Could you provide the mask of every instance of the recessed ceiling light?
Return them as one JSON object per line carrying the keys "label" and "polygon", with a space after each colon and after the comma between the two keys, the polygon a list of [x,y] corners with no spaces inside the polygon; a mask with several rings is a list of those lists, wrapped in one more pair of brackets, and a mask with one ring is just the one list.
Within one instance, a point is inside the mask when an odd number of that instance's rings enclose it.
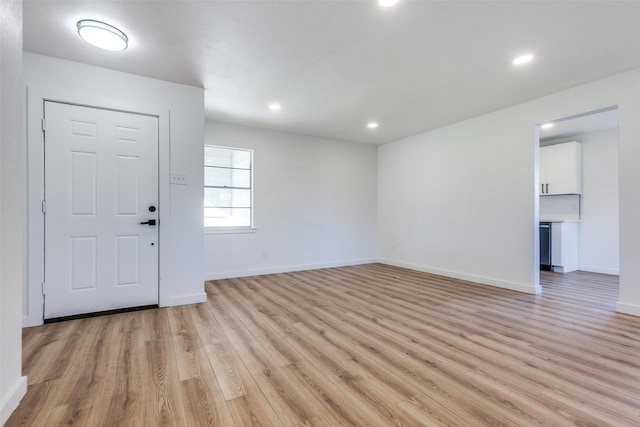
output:
{"label": "recessed ceiling light", "polygon": [[534,58],[534,54],[525,54],[515,58],[512,62],[515,65],[521,65],[529,62]]}
{"label": "recessed ceiling light", "polygon": [[545,123],[541,125],[541,128],[544,129],[548,129],[553,127],[555,125],[552,123]]}
{"label": "recessed ceiling light", "polygon": [[378,0],[379,5],[383,7],[389,7],[394,5],[398,3],[399,0]]}
{"label": "recessed ceiling light", "polygon": [[281,110],[281,105],[273,103],[271,104],[269,104],[268,108],[273,111],[277,111]]}
{"label": "recessed ceiling light", "polygon": [[367,124],[367,126],[368,128],[373,129],[378,127],[378,123],[375,122],[371,122]]}
{"label": "recessed ceiling light", "polygon": [[114,51],[124,51],[128,46],[128,38],[125,33],[115,27],[100,21],[92,20],[82,20],[77,22],[78,33],[81,38],[94,46],[105,50]]}

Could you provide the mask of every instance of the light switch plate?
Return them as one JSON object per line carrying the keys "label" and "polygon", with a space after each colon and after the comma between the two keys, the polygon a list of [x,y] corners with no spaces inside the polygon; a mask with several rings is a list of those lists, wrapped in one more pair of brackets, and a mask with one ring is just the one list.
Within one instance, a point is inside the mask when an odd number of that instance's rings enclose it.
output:
{"label": "light switch plate", "polygon": [[170,183],[172,184],[181,185],[187,185],[188,183],[188,175],[183,173],[171,173]]}

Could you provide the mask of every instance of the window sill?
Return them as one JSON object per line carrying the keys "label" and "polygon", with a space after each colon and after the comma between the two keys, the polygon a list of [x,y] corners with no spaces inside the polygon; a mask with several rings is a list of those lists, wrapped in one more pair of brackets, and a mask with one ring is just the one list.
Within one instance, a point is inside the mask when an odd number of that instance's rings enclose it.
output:
{"label": "window sill", "polygon": [[204,228],[204,234],[207,235],[212,234],[210,235],[221,234],[243,234],[254,233],[258,230],[253,227],[222,227],[218,228]]}

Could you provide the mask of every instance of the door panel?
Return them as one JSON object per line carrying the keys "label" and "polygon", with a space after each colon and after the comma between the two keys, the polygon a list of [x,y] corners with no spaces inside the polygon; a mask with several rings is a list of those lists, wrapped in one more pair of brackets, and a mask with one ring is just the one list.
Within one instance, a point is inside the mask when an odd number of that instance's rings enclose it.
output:
{"label": "door panel", "polygon": [[140,244],[138,235],[130,235],[128,236],[117,236],[117,286],[137,285],[139,282],[139,264],[138,266]]}
{"label": "door panel", "polygon": [[75,216],[80,215],[96,215],[96,186],[97,182],[96,171],[96,153],[76,152],[70,152],[69,170],[71,196],[70,194],[71,215]]}
{"label": "door panel", "polygon": [[138,157],[130,156],[123,156],[119,155],[117,159],[117,215],[139,215],[139,202],[138,191],[139,185],[138,174],[138,170],[140,166]]}
{"label": "door panel", "polygon": [[158,303],[158,226],[141,225],[142,222],[157,218],[158,210],[152,213],[147,209],[158,204],[158,117],[46,101],[45,106],[45,195],[46,203],[45,228],[45,318],[50,318]]}
{"label": "door panel", "polygon": [[97,236],[77,236],[70,238],[70,259],[71,276],[70,291],[77,291],[97,288]]}

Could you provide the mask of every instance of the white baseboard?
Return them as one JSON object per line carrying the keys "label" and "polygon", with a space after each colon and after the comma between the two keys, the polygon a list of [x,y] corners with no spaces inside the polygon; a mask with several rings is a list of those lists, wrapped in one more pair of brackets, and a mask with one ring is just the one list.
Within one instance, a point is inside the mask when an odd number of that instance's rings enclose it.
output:
{"label": "white baseboard", "polygon": [[4,425],[10,416],[17,407],[27,391],[27,377],[22,375],[7,394],[7,398],[3,399],[2,406],[0,413],[0,425]]}
{"label": "white baseboard", "polygon": [[207,300],[207,296],[205,292],[196,294],[173,297],[169,298],[169,303],[165,306],[176,306],[192,304],[206,302]]}
{"label": "white baseboard", "polygon": [[43,319],[41,313],[39,317],[31,316],[23,316],[22,319],[22,326],[23,328],[43,325],[44,323]]}
{"label": "white baseboard", "polygon": [[283,273],[327,268],[331,268],[374,263],[378,262],[399,267],[458,279],[520,292],[532,294],[538,294],[542,291],[540,286],[531,286],[508,282],[489,278],[433,268],[385,259],[363,259],[356,260],[314,264],[276,267],[263,269],[245,270],[231,271],[219,273],[209,273],[205,275],[205,280],[218,280],[222,279],[246,277],[261,275]]}
{"label": "white baseboard", "polygon": [[626,304],[627,303],[618,302],[616,305],[616,310],[617,312],[636,316],[640,316],[640,305]]}
{"label": "white baseboard", "polygon": [[363,259],[323,263],[302,265],[282,266],[260,269],[246,270],[230,271],[218,273],[207,273],[204,280],[215,280],[263,275],[293,272],[319,269],[340,267],[367,264],[378,262],[378,259]]}
{"label": "white baseboard", "polygon": [[531,294],[540,294],[542,289],[540,285],[534,286],[508,282],[496,279],[445,270],[419,265],[401,262],[386,259],[382,259],[378,262],[385,264],[438,275],[473,282],[480,284]]}
{"label": "white baseboard", "polygon": [[611,275],[619,275],[619,269],[617,268],[613,268],[597,266],[589,265],[580,265],[577,269],[581,271],[597,273]]}

